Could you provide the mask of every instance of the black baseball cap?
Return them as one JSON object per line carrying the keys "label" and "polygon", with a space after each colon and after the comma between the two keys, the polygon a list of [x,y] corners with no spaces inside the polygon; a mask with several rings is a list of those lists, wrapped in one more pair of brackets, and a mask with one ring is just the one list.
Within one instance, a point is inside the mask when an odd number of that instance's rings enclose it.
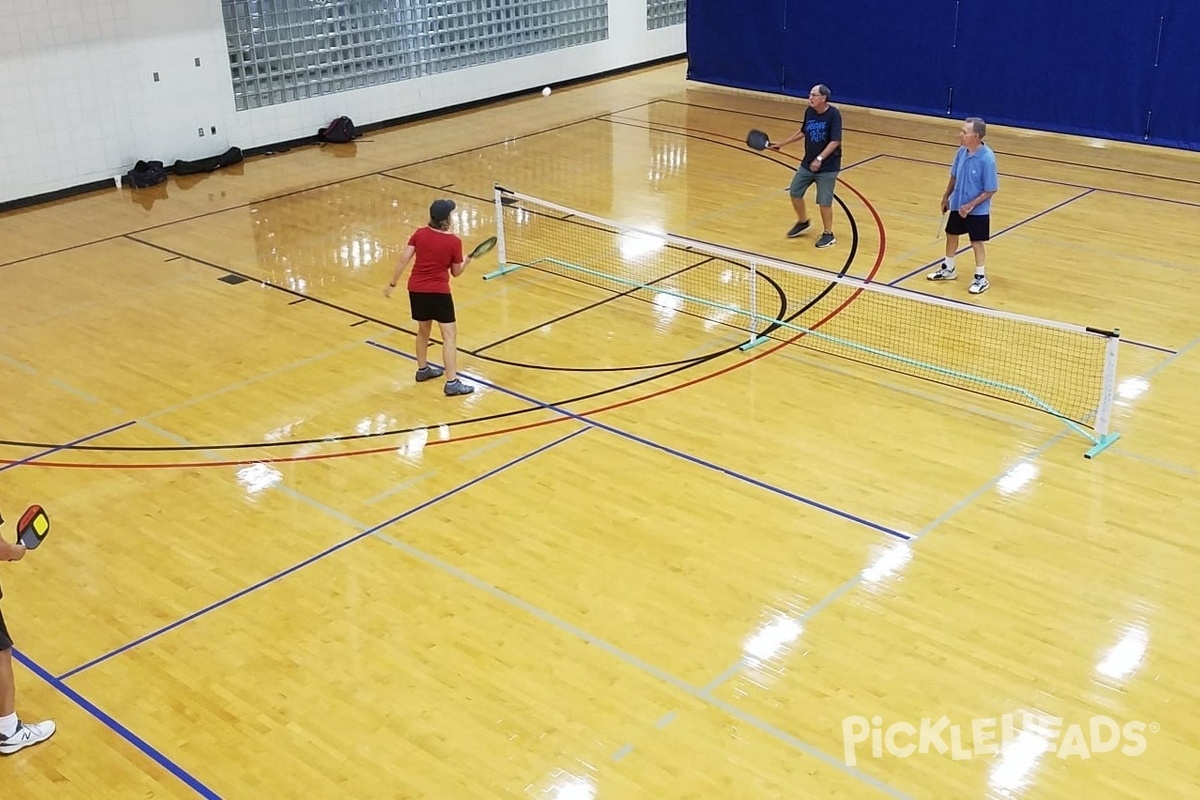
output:
{"label": "black baseball cap", "polygon": [[449,199],[437,199],[431,205],[429,211],[431,221],[440,222],[446,220],[455,209],[456,205],[454,201]]}

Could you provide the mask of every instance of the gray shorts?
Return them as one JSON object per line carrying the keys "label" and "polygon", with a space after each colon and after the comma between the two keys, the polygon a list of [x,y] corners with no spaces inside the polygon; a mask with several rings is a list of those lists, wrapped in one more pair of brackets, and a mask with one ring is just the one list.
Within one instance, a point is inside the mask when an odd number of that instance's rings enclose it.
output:
{"label": "gray shorts", "polygon": [[799,166],[791,182],[789,189],[790,196],[798,199],[803,198],[809,186],[816,182],[817,187],[816,200],[818,206],[832,206],[834,197],[834,189],[839,171],[821,171],[814,173],[803,166]]}

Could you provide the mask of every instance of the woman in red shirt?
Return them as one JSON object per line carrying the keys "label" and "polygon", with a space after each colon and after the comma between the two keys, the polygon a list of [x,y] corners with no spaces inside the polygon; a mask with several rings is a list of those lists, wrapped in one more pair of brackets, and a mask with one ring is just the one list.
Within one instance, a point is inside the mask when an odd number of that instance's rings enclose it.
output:
{"label": "woman in red shirt", "polygon": [[[449,278],[462,276],[470,257],[464,258],[461,239],[449,231],[450,217],[456,206],[452,199],[437,199],[431,205],[429,210],[430,222],[412,234],[401,256],[385,294],[389,298],[411,260],[415,263],[407,284],[413,320],[418,322],[416,341],[417,368],[415,379],[420,382],[440,377],[444,373],[446,377],[444,392],[448,396],[471,394],[475,388],[457,377],[456,319]],[[444,370],[426,362],[433,321],[438,322],[443,345]]]}

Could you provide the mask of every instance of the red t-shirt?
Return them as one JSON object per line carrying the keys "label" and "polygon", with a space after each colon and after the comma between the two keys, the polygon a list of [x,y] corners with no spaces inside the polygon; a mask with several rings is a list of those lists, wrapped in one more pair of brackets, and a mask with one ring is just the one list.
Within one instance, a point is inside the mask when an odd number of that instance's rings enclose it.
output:
{"label": "red t-shirt", "polygon": [[426,226],[416,230],[407,242],[415,248],[414,264],[407,285],[408,292],[417,292],[450,294],[450,266],[464,261],[462,242],[456,235]]}

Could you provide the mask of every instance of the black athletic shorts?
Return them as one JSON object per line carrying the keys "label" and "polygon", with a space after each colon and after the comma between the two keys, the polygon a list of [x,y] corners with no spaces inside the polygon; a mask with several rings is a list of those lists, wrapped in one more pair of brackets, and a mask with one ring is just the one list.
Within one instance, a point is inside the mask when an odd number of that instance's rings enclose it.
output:
{"label": "black athletic shorts", "polygon": [[955,210],[951,210],[946,225],[946,233],[952,235],[968,234],[971,242],[985,242],[990,240],[990,215],[968,215],[965,219]]}
{"label": "black athletic shorts", "polygon": [[443,293],[409,292],[411,312],[414,321],[436,321],[440,323],[452,323],[456,321],[454,305],[452,295]]}
{"label": "black athletic shorts", "polygon": [[13,642],[5,624],[2,613],[0,613],[0,652],[4,651],[13,646]]}

